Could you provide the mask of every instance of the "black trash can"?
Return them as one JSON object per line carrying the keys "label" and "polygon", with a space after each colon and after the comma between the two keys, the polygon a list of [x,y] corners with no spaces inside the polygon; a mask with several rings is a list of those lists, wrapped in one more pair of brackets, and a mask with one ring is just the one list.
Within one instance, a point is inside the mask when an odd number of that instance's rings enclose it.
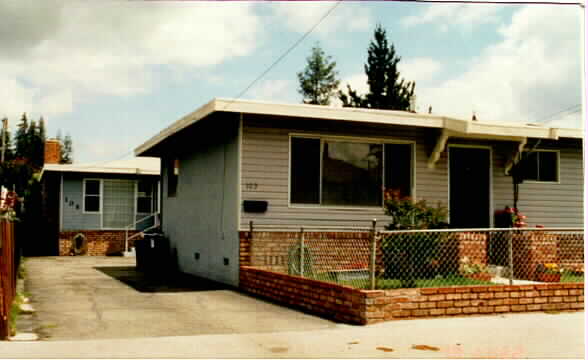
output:
{"label": "black trash can", "polygon": [[169,240],[161,233],[145,233],[144,238],[135,241],[136,261],[137,270],[148,273],[151,273],[157,270],[166,272],[169,260]]}

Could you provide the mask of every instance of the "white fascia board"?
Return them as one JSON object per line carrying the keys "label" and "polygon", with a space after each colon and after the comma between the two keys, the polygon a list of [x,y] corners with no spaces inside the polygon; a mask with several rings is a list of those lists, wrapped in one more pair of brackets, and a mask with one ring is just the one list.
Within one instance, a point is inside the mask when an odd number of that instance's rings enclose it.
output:
{"label": "white fascia board", "polygon": [[177,133],[214,112],[227,112],[290,117],[301,120],[308,119],[317,119],[377,124],[435,128],[440,128],[464,135],[473,135],[477,137],[485,137],[507,140],[511,138],[530,137],[556,139],[560,136],[583,138],[581,130],[567,129],[556,129],[522,125],[479,122],[427,114],[420,114],[401,111],[383,110],[356,108],[342,108],[316,105],[300,104],[282,104],[257,101],[215,98],[195,111],[183,117],[161,131],[134,150],[136,156],[141,156],[168,137]]}
{"label": "white fascia board", "polygon": [[441,128],[443,127],[443,117],[430,115],[416,114],[400,111],[348,108],[339,108],[315,105],[299,104],[282,104],[253,101],[226,99],[214,99],[205,105],[177,121],[135,149],[135,155],[140,156],[168,137],[193,124],[214,112],[228,112],[291,117],[301,119],[317,119],[371,123],[378,124]]}
{"label": "white fascia board", "polygon": [[62,172],[79,173],[93,173],[116,174],[123,174],[146,175],[159,175],[159,172],[150,170],[144,170],[136,168],[104,168],[86,167],[82,166],[78,167],[73,166],[53,167],[45,166],[44,171]]}
{"label": "white fascia board", "polygon": [[288,116],[289,117],[332,120],[338,120],[393,125],[397,125],[440,128],[443,126],[443,117],[424,114],[419,114],[402,111],[382,110],[355,108],[340,108],[316,105],[300,104],[288,104],[268,103],[249,101],[238,101],[227,99],[217,99],[215,109],[217,111],[236,112],[263,115]]}

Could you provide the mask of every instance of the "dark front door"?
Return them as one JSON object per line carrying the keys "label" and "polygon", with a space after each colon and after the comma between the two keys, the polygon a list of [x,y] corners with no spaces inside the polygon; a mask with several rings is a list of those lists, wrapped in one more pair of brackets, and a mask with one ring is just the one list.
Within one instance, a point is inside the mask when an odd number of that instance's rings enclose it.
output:
{"label": "dark front door", "polygon": [[490,178],[490,150],[481,148],[459,147],[449,147],[450,213],[450,224],[452,228],[488,228],[490,225],[490,186],[489,182]]}

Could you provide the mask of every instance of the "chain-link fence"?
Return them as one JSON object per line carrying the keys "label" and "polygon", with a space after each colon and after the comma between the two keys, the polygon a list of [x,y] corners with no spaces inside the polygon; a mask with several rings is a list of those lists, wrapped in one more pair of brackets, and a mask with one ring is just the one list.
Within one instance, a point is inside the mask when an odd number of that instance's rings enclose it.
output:
{"label": "chain-link fence", "polygon": [[298,231],[250,230],[251,266],[364,289],[379,289],[473,285],[524,284],[546,282],[584,282],[584,266],[583,229],[467,229],[431,230],[376,231],[375,225],[369,228],[327,229],[302,229]]}

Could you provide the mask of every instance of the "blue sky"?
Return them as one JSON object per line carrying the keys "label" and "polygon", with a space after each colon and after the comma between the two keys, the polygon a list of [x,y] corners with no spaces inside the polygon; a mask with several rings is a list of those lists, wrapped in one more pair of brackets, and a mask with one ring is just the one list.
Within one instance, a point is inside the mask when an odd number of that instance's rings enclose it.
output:
{"label": "blue sky", "polygon": [[[235,97],[323,16],[335,4],[331,2],[216,3],[206,2],[90,2],[52,1],[42,2],[0,0],[0,79],[0,116],[7,116],[13,128],[24,111],[34,118],[43,115],[47,121],[48,133],[53,136],[60,129],[73,137],[75,163],[113,160],[129,155],[132,150],[164,127],[215,97]],[[363,67],[375,25],[381,23],[402,59],[399,65],[402,77],[416,81],[417,111],[425,111],[431,105],[435,114],[469,118],[474,111],[481,121],[511,121],[530,122],[547,118],[552,126],[579,127],[584,50],[582,46],[582,9],[577,6],[446,4],[429,4],[382,2],[342,2],[305,40],[241,98],[299,104],[296,72],[301,71],[312,46],[318,43],[336,62],[342,84],[366,91]],[[570,108],[568,112],[549,118],[551,114]]]}

